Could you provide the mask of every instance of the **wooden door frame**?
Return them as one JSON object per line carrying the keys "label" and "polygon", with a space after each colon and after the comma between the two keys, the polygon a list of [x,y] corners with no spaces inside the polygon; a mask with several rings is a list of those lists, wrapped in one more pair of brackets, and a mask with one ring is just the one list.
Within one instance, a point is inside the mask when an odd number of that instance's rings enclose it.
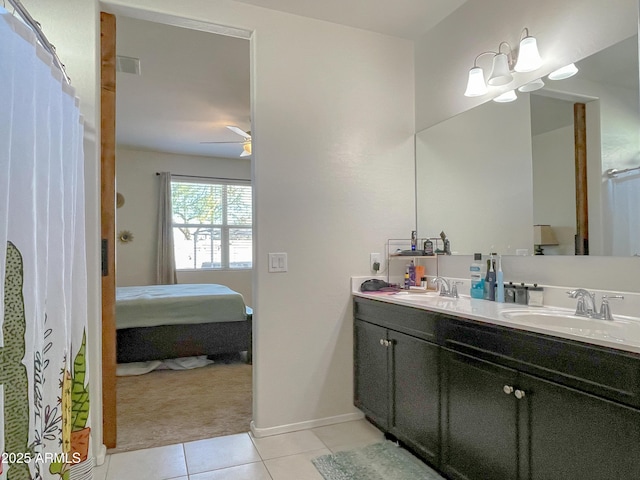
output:
{"label": "wooden door frame", "polygon": [[576,226],[575,249],[575,255],[589,255],[589,233],[588,210],[587,160],[586,112],[586,103],[574,103],[574,138],[575,160],[575,183],[576,205]]}
{"label": "wooden door frame", "polygon": [[116,112],[115,108],[116,92],[116,16],[100,11],[101,61],[101,227],[102,249],[102,395],[103,444],[108,448],[115,448],[117,439],[116,384],[115,291],[116,284],[115,259],[115,215],[116,203],[115,180],[115,128]]}

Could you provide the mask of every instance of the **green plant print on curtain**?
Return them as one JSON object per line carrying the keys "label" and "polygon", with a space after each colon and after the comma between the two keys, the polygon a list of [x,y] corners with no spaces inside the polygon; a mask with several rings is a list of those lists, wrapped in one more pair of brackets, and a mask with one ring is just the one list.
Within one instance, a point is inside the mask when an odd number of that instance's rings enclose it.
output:
{"label": "green plant print on curtain", "polygon": [[[22,361],[25,355],[26,347],[25,342],[26,324],[23,291],[23,264],[22,255],[12,242],[7,242],[4,290],[4,316],[3,331],[4,345],[0,350],[0,380],[4,387],[4,430],[5,452],[20,455],[28,454],[29,416],[28,383],[27,370]],[[28,463],[9,463],[8,480],[32,480]]]}

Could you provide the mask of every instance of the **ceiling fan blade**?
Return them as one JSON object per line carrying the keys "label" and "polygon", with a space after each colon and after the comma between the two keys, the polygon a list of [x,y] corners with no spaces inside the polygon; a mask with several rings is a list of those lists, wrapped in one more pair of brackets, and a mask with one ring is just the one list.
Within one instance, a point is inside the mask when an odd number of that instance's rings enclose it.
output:
{"label": "ceiling fan blade", "polygon": [[232,126],[228,125],[226,127],[230,130],[237,134],[242,136],[247,139],[250,139],[251,137],[252,136],[248,133],[242,130],[236,126]]}

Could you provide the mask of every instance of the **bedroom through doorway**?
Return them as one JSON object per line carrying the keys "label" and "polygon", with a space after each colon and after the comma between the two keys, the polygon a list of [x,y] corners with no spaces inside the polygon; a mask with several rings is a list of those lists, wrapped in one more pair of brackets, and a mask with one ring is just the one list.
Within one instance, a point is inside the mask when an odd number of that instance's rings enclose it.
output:
{"label": "bedroom through doorway", "polygon": [[204,24],[201,29],[185,28],[115,13],[116,31],[115,187],[116,328],[116,444],[110,453],[179,443],[249,431],[252,414],[252,308],[253,232],[251,169],[250,66],[250,39],[214,33]]}

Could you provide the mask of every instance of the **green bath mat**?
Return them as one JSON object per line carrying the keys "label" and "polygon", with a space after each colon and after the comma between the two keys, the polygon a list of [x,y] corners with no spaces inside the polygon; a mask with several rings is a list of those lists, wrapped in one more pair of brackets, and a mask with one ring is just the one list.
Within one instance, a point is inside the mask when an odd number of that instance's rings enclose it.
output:
{"label": "green bath mat", "polygon": [[335,454],[325,455],[312,460],[313,464],[326,480],[445,480],[439,474],[405,450],[398,447],[390,441],[380,443],[349,451],[339,452]]}

